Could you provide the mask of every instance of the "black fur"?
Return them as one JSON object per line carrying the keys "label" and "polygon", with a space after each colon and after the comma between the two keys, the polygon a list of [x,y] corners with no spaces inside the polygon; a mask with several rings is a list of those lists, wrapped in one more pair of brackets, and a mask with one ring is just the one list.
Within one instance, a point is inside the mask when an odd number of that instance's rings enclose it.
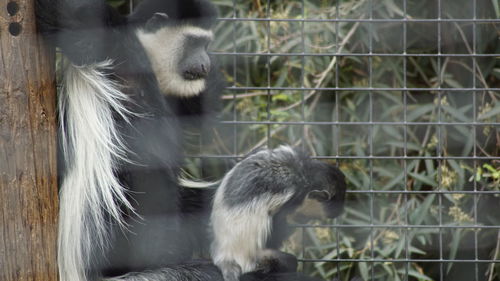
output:
{"label": "black fur", "polygon": [[222,91],[216,67],[209,73],[210,86],[197,97],[186,99],[167,98],[159,90],[147,56],[134,32],[139,26],[144,25],[153,14],[159,12],[169,14],[168,25],[189,24],[209,28],[215,19],[215,8],[207,1],[144,1],[133,14],[127,17],[121,15],[103,1],[91,0],[63,0],[59,1],[37,0],[38,28],[50,44],[60,48],[68,59],[75,65],[86,65],[112,58],[114,67],[107,75],[123,86],[122,90],[130,99],[125,106],[138,115],[130,115],[128,122],[116,116],[120,133],[128,149],[127,161],[122,161],[115,171],[121,182],[129,191],[130,201],[140,217],[130,216],[126,218],[130,231],[126,231],[110,223],[112,238],[106,251],[98,248],[91,250],[93,266],[87,270],[90,277],[115,276],[135,271],[142,271],[191,260],[193,247],[191,235],[199,233],[188,233],[183,220],[177,179],[182,159],[182,129],[186,123],[192,125],[194,119],[206,121],[216,110],[218,96]]}
{"label": "black fur", "polygon": [[232,187],[225,189],[224,202],[231,206],[239,206],[244,205],[253,200],[258,196],[264,194],[281,194],[289,191],[293,191],[293,196],[282,209],[284,210],[293,209],[299,205],[310,191],[330,186],[335,187],[336,195],[323,205],[328,207],[328,212],[330,217],[336,217],[343,210],[343,206],[345,191],[345,181],[344,176],[340,170],[334,165],[311,159],[309,155],[299,149],[294,149],[295,154],[285,153],[276,154],[271,151],[272,156],[268,158],[257,155],[251,155],[241,162],[239,168],[233,170],[233,175],[228,179],[227,186]]}
{"label": "black fur", "polygon": [[[278,251],[282,243],[292,232],[293,228],[289,225],[290,219],[301,218],[308,220],[325,216],[331,218],[338,216],[343,209],[346,185],[344,174],[334,165],[313,159],[301,150],[285,146],[281,146],[275,149],[259,151],[242,160],[225,176],[216,192],[211,218],[211,222],[214,238],[211,252],[213,260],[220,269],[227,280],[235,281],[247,268],[256,269],[255,274],[264,274],[268,272],[283,272],[291,268],[295,269],[287,254]],[[254,240],[244,241],[240,238],[249,233],[243,233],[243,229],[259,236]],[[255,222],[252,217],[258,215],[261,221]],[[229,251],[228,249],[239,249],[243,243],[248,243],[239,250]]]}
{"label": "black fur", "polygon": [[134,14],[129,17],[129,22],[133,24],[137,24],[141,25],[148,21],[152,17],[154,13],[164,13],[168,15],[168,18],[177,22],[181,21],[185,24],[189,24],[201,27],[208,30],[215,22],[217,11],[213,5],[206,1],[200,0],[170,1],[159,1],[146,1],[134,10]]}
{"label": "black fur", "polygon": [[[192,236],[207,237],[206,233],[198,233],[190,231],[190,226],[199,220],[203,221],[204,217],[193,218],[207,207],[203,200],[200,206],[187,199],[186,195],[181,193],[177,180],[182,159],[182,130],[186,125],[203,125],[217,111],[218,99],[222,86],[216,66],[212,66],[208,81],[209,87],[196,97],[186,99],[166,97],[160,91],[147,56],[134,32],[136,28],[144,26],[155,13],[164,13],[168,15],[165,24],[189,24],[209,29],[214,23],[216,10],[209,2],[198,0],[145,0],[131,16],[122,16],[102,0],[36,0],[38,28],[48,43],[60,48],[73,65],[87,65],[112,59],[114,68],[107,73],[130,99],[126,104],[127,109],[137,114],[129,116],[130,120],[126,121],[116,114],[115,118],[121,135],[128,149],[126,157],[131,161],[121,161],[116,168],[116,175],[128,190],[129,199],[139,216],[125,215],[130,230],[123,230],[110,219],[109,226],[112,236],[106,250],[97,246],[90,250],[91,267],[85,269],[90,280],[98,280],[103,276],[110,277],[125,274],[124,280],[168,280],[185,281],[198,280],[201,275],[203,280],[223,280],[219,270],[211,263],[190,261],[200,239]],[[310,280],[288,272],[286,277],[268,280]],[[260,280],[262,273],[256,273],[254,280]],[[273,272],[266,272],[266,276],[273,276]],[[194,200],[199,200],[196,194]]]}
{"label": "black fur", "polygon": [[[266,247],[273,249],[279,249],[282,245],[283,241],[289,237],[295,229],[289,225],[287,218],[290,214],[294,213],[297,208],[311,190],[320,189],[327,187],[334,187],[335,193],[333,197],[326,201],[322,201],[322,206],[328,218],[334,218],[340,215],[344,208],[344,204],[346,188],[345,175],[335,165],[312,159],[304,153],[297,150],[301,162],[296,159],[292,159],[291,163],[298,169],[300,169],[288,183],[288,188],[294,188],[296,191],[294,196],[273,216],[272,233],[267,242]],[[303,223],[307,223],[307,217]]]}

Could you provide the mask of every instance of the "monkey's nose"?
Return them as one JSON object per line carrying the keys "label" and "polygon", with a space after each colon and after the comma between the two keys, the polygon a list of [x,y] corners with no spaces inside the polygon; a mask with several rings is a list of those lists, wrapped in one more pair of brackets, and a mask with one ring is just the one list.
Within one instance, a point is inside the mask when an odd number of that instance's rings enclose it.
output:
{"label": "monkey's nose", "polygon": [[196,80],[206,78],[209,72],[209,66],[204,64],[199,64],[188,69],[183,72],[183,78],[187,80]]}

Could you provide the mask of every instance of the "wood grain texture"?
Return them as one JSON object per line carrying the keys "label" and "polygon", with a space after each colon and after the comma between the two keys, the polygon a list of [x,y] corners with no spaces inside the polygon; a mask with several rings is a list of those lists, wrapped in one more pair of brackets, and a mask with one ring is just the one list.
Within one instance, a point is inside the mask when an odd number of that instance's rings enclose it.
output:
{"label": "wood grain texture", "polygon": [[[36,34],[34,8],[34,0],[0,0],[0,281],[22,281],[26,280],[43,281],[57,280],[56,252],[57,220],[58,201],[57,196],[55,81],[52,52],[45,48],[41,38]],[[19,23],[22,28],[18,36],[12,36],[8,29],[12,22]],[[9,15],[7,7],[9,2],[16,2],[20,8],[15,15]]]}

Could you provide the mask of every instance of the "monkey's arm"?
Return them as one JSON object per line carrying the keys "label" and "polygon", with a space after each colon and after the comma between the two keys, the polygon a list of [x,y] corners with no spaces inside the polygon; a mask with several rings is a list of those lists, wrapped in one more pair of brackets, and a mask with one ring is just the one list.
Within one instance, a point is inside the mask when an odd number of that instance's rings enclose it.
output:
{"label": "monkey's arm", "polygon": [[298,264],[297,259],[294,255],[277,250],[271,249],[263,249],[259,254],[255,271],[259,271],[265,273],[290,272],[296,272],[297,266]]}

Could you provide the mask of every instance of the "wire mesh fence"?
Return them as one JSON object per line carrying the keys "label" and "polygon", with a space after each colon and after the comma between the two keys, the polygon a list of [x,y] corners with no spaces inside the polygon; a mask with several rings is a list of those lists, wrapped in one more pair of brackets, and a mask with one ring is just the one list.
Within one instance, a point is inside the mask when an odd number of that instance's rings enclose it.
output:
{"label": "wire mesh fence", "polygon": [[[497,74],[500,24],[497,3],[485,1],[366,1],[216,1],[221,9],[218,42],[213,51],[222,60],[229,83],[224,100],[227,104],[212,154],[203,146],[202,157],[236,157],[264,144],[271,147],[284,142],[304,147],[317,157],[336,161],[348,177],[350,184],[346,213],[335,221],[302,225],[285,247],[300,257],[304,271],[328,279],[335,277],[345,281],[358,274],[366,280],[493,280],[497,277],[500,214],[491,211],[498,205],[498,180],[484,175],[498,172],[499,86]],[[207,144],[214,145],[214,139],[208,139]]]}
{"label": "wire mesh fence", "polygon": [[184,169],[197,178],[217,179],[239,158],[258,147],[273,147],[285,143],[303,147],[317,158],[336,162],[348,178],[348,194],[345,213],[334,221],[319,221],[297,226],[297,231],[287,242],[283,249],[298,256],[303,272],[326,279],[349,280],[356,275],[365,280],[438,280],[491,281],[500,280],[500,104],[500,5],[497,0],[296,0],[289,1],[251,0],[214,0],[221,12],[212,49],[222,66],[228,84],[224,96],[220,125],[208,134],[188,136],[189,161]]}

